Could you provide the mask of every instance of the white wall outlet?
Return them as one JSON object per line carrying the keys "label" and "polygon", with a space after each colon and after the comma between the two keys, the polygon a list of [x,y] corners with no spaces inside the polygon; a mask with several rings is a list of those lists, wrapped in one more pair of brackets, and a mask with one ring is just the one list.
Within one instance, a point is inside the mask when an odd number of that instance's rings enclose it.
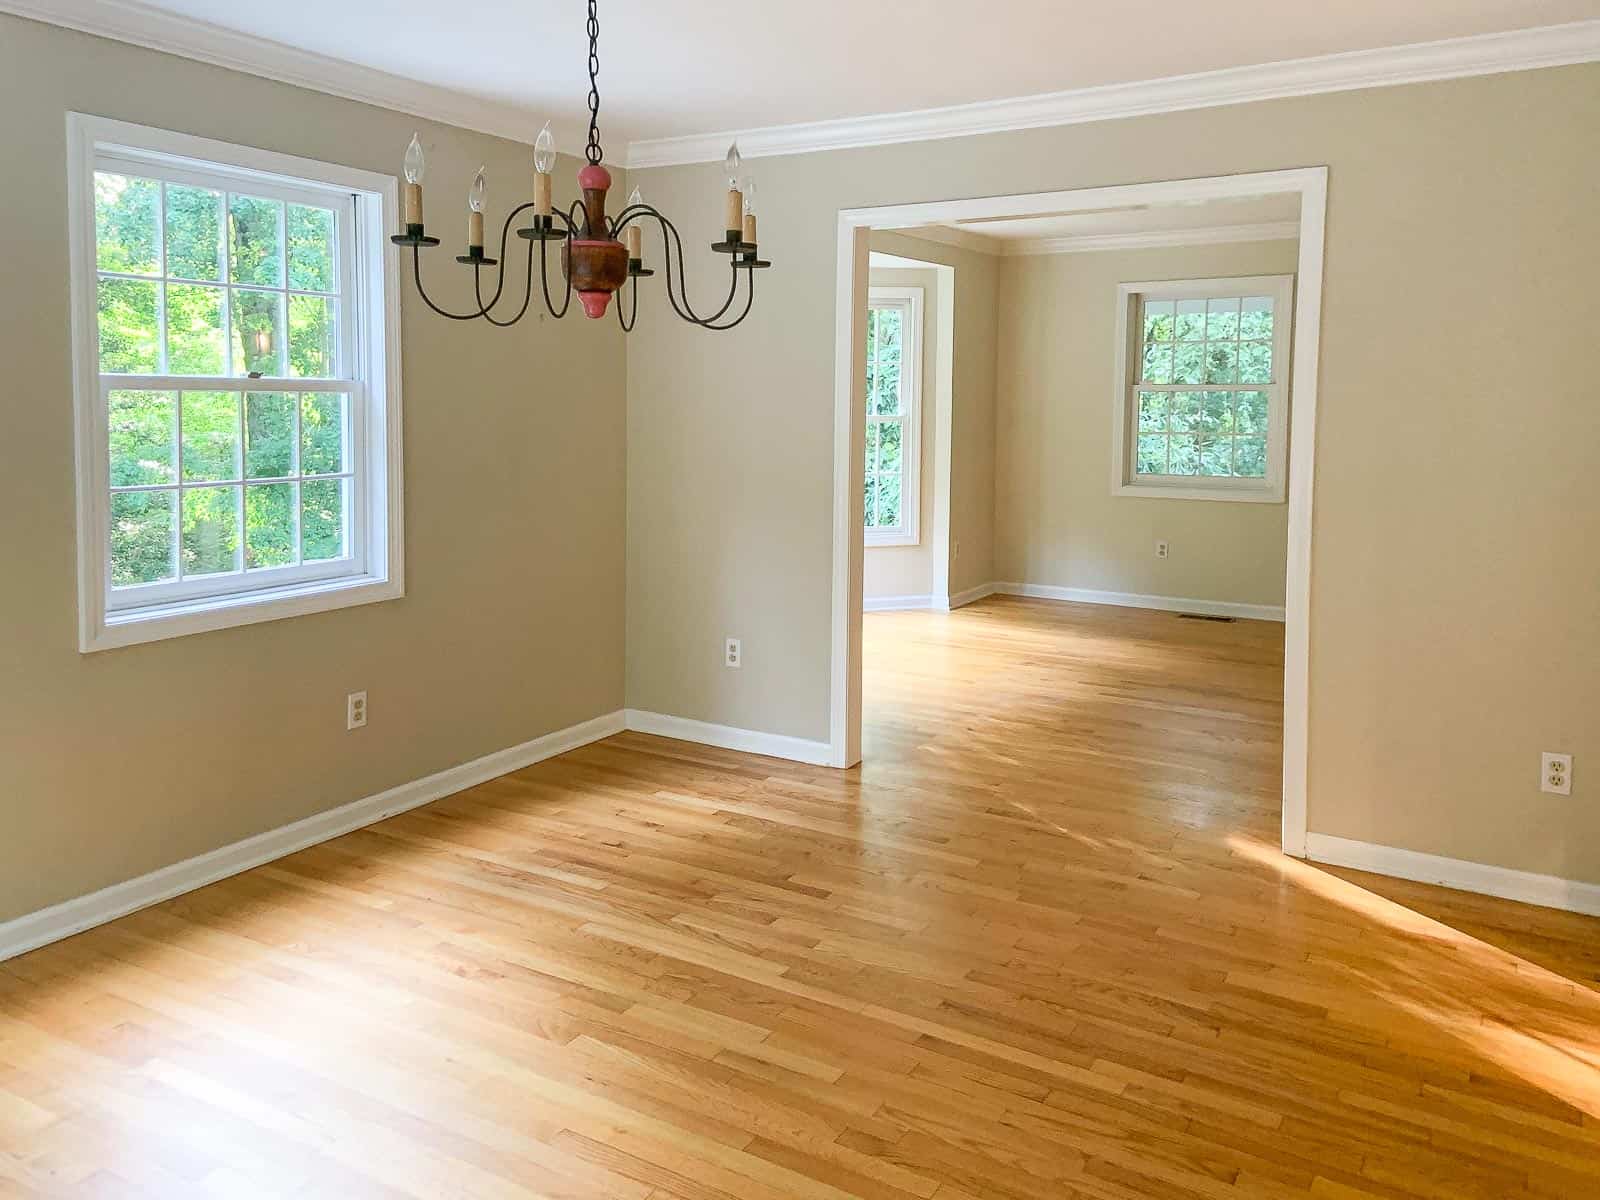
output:
{"label": "white wall outlet", "polygon": [[347,731],[367,726],[368,713],[367,694],[364,690],[347,694]]}
{"label": "white wall outlet", "polygon": [[1571,754],[1543,753],[1541,759],[1541,792],[1562,795],[1571,795],[1573,763]]}
{"label": "white wall outlet", "polygon": [[739,668],[742,664],[741,641],[736,638],[727,638],[725,645],[725,666],[731,668]]}
{"label": "white wall outlet", "polygon": [[1169,557],[1169,543],[1165,540],[1160,540],[1156,542],[1156,558],[1164,560]]}

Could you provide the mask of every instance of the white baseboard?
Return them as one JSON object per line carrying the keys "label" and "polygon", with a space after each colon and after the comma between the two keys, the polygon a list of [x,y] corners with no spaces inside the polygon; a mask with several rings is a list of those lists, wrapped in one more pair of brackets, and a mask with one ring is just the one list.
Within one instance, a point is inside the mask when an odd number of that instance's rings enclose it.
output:
{"label": "white baseboard", "polygon": [[943,603],[935,605],[945,611],[952,611],[993,594],[1000,590],[1001,584],[988,582],[953,594],[947,597],[935,598]]}
{"label": "white baseboard", "polygon": [[306,848],[622,731],[625,727],[624,712],[616,711],[263,833],[106,888],[0,924],[0,961],[4,960]]}
{"label": "white baseboard", "polygon": [[1315,862],[1339,866],[1600,917],[1600,884],[1590,883],[1455,859],[1317,833],[1307,833],[1306,857]]}
{"label": "white baseboard", "polygon": [[993,591],[1004,594],[1085,603],[1283,622],[1285,618],[1285,607],[1155,595],[1127,593],[1016,582],[1002,582],[991,585]]}
{"label": "white baseboard", "polygon": [[930,595],[899,595],[893,596],[865,597],[863,603],[863,612],[914,610],[927,610],[935,607],[935,598]]}
{"label": "white baseboard", "polygon": [[711,723],[642,710],[628,709],[625,714],[626,729],[653,735],[815,765],[830,765],[833,759],[829,743]]}

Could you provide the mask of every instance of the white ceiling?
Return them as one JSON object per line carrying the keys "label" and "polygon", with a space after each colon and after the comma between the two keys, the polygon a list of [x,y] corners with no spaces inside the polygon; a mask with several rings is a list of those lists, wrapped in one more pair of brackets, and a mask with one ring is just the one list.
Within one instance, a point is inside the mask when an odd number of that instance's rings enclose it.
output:
{"label": "white ceiling", "polygon": [[[922,109],[1599,18],[1600,0],[1344,0],[1286,5],[1278,0],[1210,0],[1201,6],[1150,0],[1012,0],[975,6],[968,0],[923,0],[915,6],[862,4],[857,0],[600,0],[602,132],[615,159],[628,141]],[[335,0],[285,0],[249,5],[233,0],[153,0],[147,7],[442,88],[526,118],[528,141],[548,116],[565,132],[583,127],[587,94],[585,12],[580,0]],[[72,24],[76,11],[109,5],[126,14],[138,0],[38,0],[1,6]]]}

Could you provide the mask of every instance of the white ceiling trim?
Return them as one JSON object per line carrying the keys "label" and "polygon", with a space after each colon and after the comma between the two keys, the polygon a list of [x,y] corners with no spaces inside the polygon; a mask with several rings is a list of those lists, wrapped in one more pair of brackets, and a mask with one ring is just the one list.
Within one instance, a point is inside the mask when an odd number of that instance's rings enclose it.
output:
{"label": "white ceiling trim", "polygon": [[133,0],[0,0],[0,11],[173,54],[430,120],[527,143],[530,137],[530,115],[513,106],[497,104],[374,69],[165,12]]}
{"label": "white ceiling trim", "polygon": [[1560,25],[1316,57],[1128,83],[907,112],[632,142],[627,148],[628,169],[717,161],[736,138],[745,158],[826,151],[1098,121],[1256,101],[1600,61],[1600,19]]}
{"label": "white ceiling trim", "polygon": [[989,243],[988,253],[1013,256],[1091,252],[1298,239],[1299,221],[1283,221],[1232,225],[1102,234],[1087,234],[1025,239],[982,239]]}

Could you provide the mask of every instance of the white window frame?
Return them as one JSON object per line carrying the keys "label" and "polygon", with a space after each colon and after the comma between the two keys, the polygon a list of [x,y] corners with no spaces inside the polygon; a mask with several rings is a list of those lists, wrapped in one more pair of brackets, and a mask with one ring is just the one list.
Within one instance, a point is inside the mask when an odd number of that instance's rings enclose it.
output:
{"label": "white window frame", "polygon": [[[1178,499],[1270,503],[1284,503],[1287,496],[1287,474],[1290,360],[1292,341],[1294,275],[1278,275],[1122,283],[1117,290],[1111,488],[1114,495]],[[1230,297],[1271,296],[1274,307],[1272,350],[1273,381],[1250,389],[1268,393],[1267,471],[1264,478],[1137,475],[1136,470],[1139,370],[1142,363],[1142,327],[1138,315],[1142,302]]]}
{"label": "white window frame", "polygon": [[[396,180],[391,176],[78,113],[67,115],[69,230],[72,314],[80,651],[84,653],[402,597],[404,592],[401,390],[397,251],[385,235],[398,221]],[[221,178],[261,196],[287,198],[319,197],[340,213],[341,349],[351,380],[250,379],[251,389],[300,393],[322,391],[348,394],[351,484],[347,558],[231,578],[248,586],[219,591],[217,584],[153,585],[141,600],[138,588],[112,589],[109,566],[110,490],[107,397],[110,390],[239,390],[240,377],[100,376],[99,363],[94,175],[101,168],[137,172],[140,165],[166,179],[192,172],[211,187]]]}
{"label": "white window frame", "polygon": [[[907,547],[920,545],[920,509],[921,391],[923,368],[922,344],[924,301],[924,288],[913,286],[874,286],[869,288],[868,308],[896,308],[903,311],[900,387],[902,404],[901,523],[894,527],[864,527],[864,542],[867,547]],[[869,413],[863,429],[869,429],[875,418]]]}

